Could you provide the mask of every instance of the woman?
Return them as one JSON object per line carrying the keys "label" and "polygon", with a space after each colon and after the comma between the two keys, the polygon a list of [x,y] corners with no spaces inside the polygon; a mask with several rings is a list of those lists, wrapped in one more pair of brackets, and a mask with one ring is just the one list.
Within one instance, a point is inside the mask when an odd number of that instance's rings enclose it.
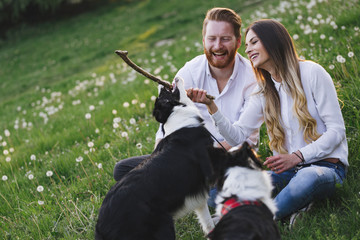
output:
{"label": "woman", "polygon": [[312,201],[326,197],[334,193],[336,184],[342,184],[345,177],[348,164],[348,150],[345,132],[345,127],[335,88],[330,76],[319,64],[309,61],[303,61],[298,58],[292,39],[284,26],[275,20],[264,19],[255,22],[246,29],[246,53],[252,64],[258,83],[258,87],[238,121],[233,124],[219,111],[215,103],[205,97],[206,91],[195,89],[187,93],[193,101],[206,104],[215,124],[228,143],[232,145],[237,145],[242,143],[254,129],[258,128],[265,122],[273,156],[268,157],[264,163],[269,168],[275,188],[275,200],[278,210],[275,216],[278,220],[288,216],[309,205]]}

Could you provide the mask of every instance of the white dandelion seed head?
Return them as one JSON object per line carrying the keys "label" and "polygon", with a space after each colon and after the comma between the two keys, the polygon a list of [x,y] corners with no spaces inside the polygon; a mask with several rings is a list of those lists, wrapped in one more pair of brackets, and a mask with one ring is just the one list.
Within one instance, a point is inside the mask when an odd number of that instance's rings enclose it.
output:
{"label": "white dandelion seed head", "polygon": [[30,156],[30,160],[35,161],[36,160],[36,156],[33,154]]}
{"label": "white dandelion seed head", "polygon": [[139,150],[140,149],[142,148],[142,144],[141,143],[137,143],[136,146]]}
{"label": "white dandelion seed head", "polygon": [[9,178],[5,175],[3,175],[2,178],[3,181],[7,181],[8,179]]}
{"label": "white dandelion seed head", "polygon": [[95,110],[95,106],[94,105],[90,105],[89,108],[90,112],[91,111]]}
{"label": "white dandelion seed head", "polygon": [[349,52],[348,55],[349,59],[350,58],[354,57],[354,53],[353,52]]}
{"label": "white dandelion seed head", "polygon": [[128,107],[131,105],[127,102],[124,102],[123,105],[123,107],[127,108]]}
{"label": "white dandelion seed head", "polygon": [[10,135],[10,131],[7,129],[4,130],[4,135],[7,137],[11,136]]}
{"label": "white dandelion seed head", "polygon": [[133,118],[132,118],[129,120],[130,124],[134,125],[132,124],[136,124],[136,120]]}
{"label": "white dandelion seed head", "polygon": [[5,141],[3,141],[2,144],[3,147],[7,146],[7,142]]}
{"label": "white dandelion seed head", "polygon": [[321,34],[320,37],[320,39],[324,40],[326,38],[325,34]]}
{"label": "white dandelion seed head", "polygon": [[11,157],[7,156],[9,157],[6,157],[6,162],[10,162],[11,161]]}
{"label": "white dandelion seed head", "polygon": [[116,122],[113,123],[113,128],[115,129],[119,127],[119,124]]}
{"label": "white dandelion seed head", "polygon": [[90,113],[86,113],[85,116],[86,119],[91,119],[91,114]]}
{"label": "white dandelion seed head", "polygon": [[38,200],[38,204],[41,205],[45,204],[44,203],[44,201],[40,200]]}
{"label": "white dandelion seed head", "polygon": [[49,170],[49,171],[46,172],[46,176],[49,177],[53,176],[53,172]]}
{"label": "white dandelion seed head", "polygon": [[100,163],[96,166],[100,169],[102,169],[102,163]]}
{"label": "white dandelion seed head", "polygon": [[122,137],[127,138],[128,137],[128,133],[126,132],[122,132],[121,135]]}
{"label": "white dandelion seed head", "polygon": [[94,143],[91,141],[89,142],[87,143],[89,144],[87,144],[89,148],[90,148],[94,147]]}
{"label": "white dandelion seed head", "polygon": [[1,142],[3,138],[0,134],[0,140]]}
{"label": "white dandelion seed head", "polygon": [[146,104],[145,103],[141,103],[140,106],[140,108],[145,108],[146,106]]}
{"label": "white dandelion seed head", "polygon": [[100,132],[100,131],[97,127],[95,130],[96,135],[97,134],[101,133]]}
{"label": "white dandelion seed head", "polygon": [[339,54],[336,58],[336,60],[340,63],[345,63],[346,59],[340,55]]}
{"label": "white dandelion seed head", "polygon": [[134,105],[138,103],[138,100],[136,99],[134,99],[130,102]]}
{"label": "white dandelion seed head", "polygon": [[34,175],[33,174],[29,174],[28,177],[29,180],[33,180],[34,179]]}
{"label": "white dandelion seed head", "polygon": [[10,152],[6,149],[2,151],[4,152],[3,153],[4,155],[8,155],[9,153]]}
{"label": "white dandelion seed head", "polygon": [[149,84],[150,82],[150,80],[149,79],[145,79],[144,82],[144,84]]}
{"label": "white dandelion seed head", "polygon": [[151,96],[151,100],[154,101],[156,100],[156,96]]}
{"label": "white dandelion seed head", "polygon": [[76,162],[82,162],[83,161],[83,157],[81,156],[80,156],[76,158]]}
{"label": "white dandelion seed head", "polygon": [[330,69],[332,70],[336,67],[334,65],[330,65],[329,68]]}
{"label": "white dandelion seed head", "polygon": [[105,143],[104,148],[107,149],[111,146],[110,145],[109,143]]}
{"label": "white dandelion seed head", "polygon": [[113,115],[116,115],[117,114],[117,110],[113,109],[112,112]]}
{"label": "white dandelion seed head", "polygon": [[14,148],[12,147],[9,149],[10,153],[13,153],[14,152]]}

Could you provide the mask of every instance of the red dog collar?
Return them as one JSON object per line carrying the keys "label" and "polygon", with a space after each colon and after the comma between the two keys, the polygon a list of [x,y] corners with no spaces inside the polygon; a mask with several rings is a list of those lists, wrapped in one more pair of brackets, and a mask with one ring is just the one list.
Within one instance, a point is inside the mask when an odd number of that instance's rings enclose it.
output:
{"label": "red dog collar", "polygon": [[253,205],[260,206],[261,204],[261,202],[257,201],[242,201],[234,197],[225,201],[222,208],[221,212],[221,216],[223,216],[228,213],[228,212],[234,208],[241,206],[248,205]]}

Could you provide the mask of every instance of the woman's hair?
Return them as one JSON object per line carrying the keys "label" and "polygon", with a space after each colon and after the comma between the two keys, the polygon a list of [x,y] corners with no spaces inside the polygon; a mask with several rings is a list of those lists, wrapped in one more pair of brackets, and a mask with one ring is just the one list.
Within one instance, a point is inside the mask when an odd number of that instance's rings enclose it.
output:
{"label": "woman's hair", "polygon": [[227,8],[213,8],[209,10],[208,11],[205,18],[203,22],[203,36],[205,36],[207,23],[211,20],[216,21],[224,21],[229,23],[233,25],[234,34],[237,39],[241,36],[240,34],[241,24],[242,26],[242,21],[240,17],[236,12],[231,9]]}
{"label": "woman's hair", "polygon": [[[284,26],[277,21],[269,19],[265,19],[253,22],[246,30],[246,35],[250,29],[257,35],[267,52],[270,58],[274,62],[275,70],[275,74],[281,78],[282,82],[285,86],[286,91],[290,93],[294,101],[292,109],[296,117],[299,121],[300,128],[303,128],[303,135],[305,142],[309,143],[320,137],[316,129],[317,125],[316,121],[310,114],[307,107],[307,102],[300,78],[299,59],[294,46],[292,39]],[[260,92],[265,96],[265,111],[264,116],[267,130],[271,140],[269,144],[271,149],[275,150],[279,153],[288,153],[288,149],[285,148],[285,133],[281,123],[281,114],[280,99],[272,79],[270,73],[263,69],[253,67],[260,88]]]}

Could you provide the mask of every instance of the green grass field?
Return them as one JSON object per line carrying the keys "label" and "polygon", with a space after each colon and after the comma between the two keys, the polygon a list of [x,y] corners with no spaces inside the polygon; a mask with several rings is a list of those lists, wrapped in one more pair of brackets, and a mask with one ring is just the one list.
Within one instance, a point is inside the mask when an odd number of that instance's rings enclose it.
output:
{"label": "green grass field", "polygon": [[[254,1],[246,0],[192,1],[135,0],[112,3],[80,15],[32,25],[21,25],[8,32],[8,38],[0,41],[0,233],[1,239],[93,239],[98,210],[106,193],[115,182],[112,177],[113,166],[118,160],[132,156],[151,152],[154,144],[154,136],[158,125],[151,115],[154,99],[157,94],[156,85],[132,70],[113,52],[117,49],[128,50],[130,58],[140,66],[165,80],[171,81],[176,72],[189,60],[202,52],[202,21],[208,8],[216,6],[230,7],[242,16],[244,29],[254,20],[262,18],[275,18],[285,25],[294,38],[300,57],[320,63],[332,76],[337,89],[347,129],[350,167],[345,185],[338,188],[336,197],[316,204],[313,209],[300,220],[294,230],[289,231],[286,225],[279,226],[284,239],[360,239],[360,187],[359,183],[360,80],[359,62],[360,48],[360,0],[330,0]],[[177,239],[205,239],[193,214],[176,221]],[[263,136],[259,152],[263,159],[268,155],[267,139]],[[244,55],[244,46],[238,51]]]}

